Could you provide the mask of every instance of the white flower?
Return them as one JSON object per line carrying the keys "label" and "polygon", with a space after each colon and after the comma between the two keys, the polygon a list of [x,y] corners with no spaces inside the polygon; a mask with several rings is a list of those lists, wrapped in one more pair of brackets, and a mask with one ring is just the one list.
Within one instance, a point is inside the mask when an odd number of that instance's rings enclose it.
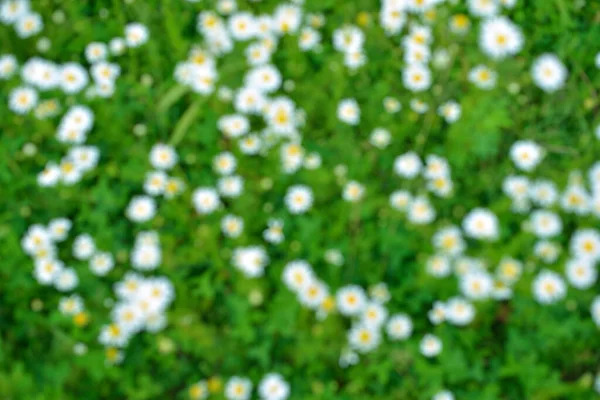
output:
{"label": "white flower", "polygon": [[228,175],[234,172],[237,165],[236,159],[232,153],[228,152],[222,152],[216,156],[213,160],[213,168],[215,172],[221,175]]}
{"label": "white flower", "polygon": [[436,255],[429,258],[426,263],[426,269],[428,273],[434,277],[439,278],[446,277],[450,275],[451,271],[451,263],[449,258],[443,255]]}
{"label": "white flower", "polygon": [[348,341],[351,347],[359,352],[363,353],[367,353],[373,350],[380,344],[381,338],[380,334],[378,329],[372,327],[368,327],[363,325],[358,325],[350,329],[348,333]]}
{"label": "white flower", "polygon": [[594,229],[580,229],[573,234],[570,241],[570,251],[574,257],[588,260],[594,263],[598,262],[600,259],[600,233]]}
{"label": "white flower", "polygon": [[546,263],[550,264],[555,262],[559,255],[560,251],[560,247],[552,242],[544,241],[539,241],[534,247],[534,252],[536,256]]}
{"label": "white flower", "polygon": [[354,26],[347,26],[335,30],[333,34],[333,41],[334,47],[337,51],[344,52],[352,52],[361,50],[365,39],[364,34],[360,29]]}
{"label": "white flower", "polygon": [[571,259],[566,262],[565,269],[567,279],[572,286],[582,290],[588,289],[597,281],[597,269],[589,260],[581,259]]}
{"label": "white flower", "polygon": [[438,110],[438,114],[445,118],[446,122],[450,123],[454,123],[460,118],[461,114],[461,106],[455,101],[449,101],[439,106]]}
{"label": "white flower", "polygon": [[73,253],[74,257],[80,260],[86,260],[90,258],[94,254],[95,250],[95,244],[91,236],[87,234],[81,234],[75,238],[73,245]]}
{"label": "white flower", "polygon": [[488,298],[490,295],[494,285],[493,281],[489,274],[483,271],[473,270],[463,275],[460,280],[460,284],[461,292],[468,298],[475,300],[480,300]]}
{"label": "white flower", "polygon": [[497,275],[499,279],[503,282],[507,284],[511,284],[517,281],[520,277],[523,269],[523,265],[520,261],[510,258],[503,258],[498,265],[497,270]]}
{"label": "white flower", "polygon": [[489,90],[495,87],[497,78],[497,73],[484,65],[478,65],[472,69],[469,73],[468,78],[470,82],[471,82],[479,88],[485,90]]}
{"label": "white flower", "polygon": [[382,149],[388,146],[391,140],[391,136],[390,132],[386,129],[382,128],[377,128],[372,131],[370,137],[369,142],[374,146],[380,149]]}
{"label": "white flower", "polygon": [[244,87],[239,89],[235,95],[234,104],[236,111],[243,113],[257,114],[261,112],[264,108],[267,103],[267,101],[265,97],[261,91],[254,87]]}
{"label": "white flower", "polygon": [[165,188],[168,178],[167,174],[162,171],[152,171],[146,174],[146,178],[144,184],[144,189],[147,194],[154,196],[164,193]]}
{"label": "white flower", "polygon": [[262,400],[284,400],[288,398],[290,393],[290,388],[288,383],[284,380],[282,376],[276,373],[269,373],[263,377],[258,386],[258,392]]}
{"label": "white flower", "polygon": [[229,18],[228,23],[229,30],[233,38],[237,40],[242,41],[248,40],[255,36],[257,28],[253,15],[247,12],[240,12],[233,15]]}
{"label": "white flower", "polygon": [[466,215],[463,220],[462,226],[466,236],[469,237],[480,240],[495,240],[499,237],[498,222],[498,218],[490,210],[482,208],[475,208]]}
{"label": "white flower", "polygon": [[140,223],[148,221],[154,217],[156,212],[156,204],[153,198],[143,195],[138,196],[134,196],[130,202],[128,206],[126,211],[126,215],[131,221]]}
{"label": "white flower", "polygon": [[580,215],[586,215],[590,210],[591,199],[584,186],[580,184],[569,184],[563,193],[560,200],[561,207],[566,211]]}
{"label": "white flower", "polygon": [[313,197],[312,190],[308,186],[302,185],[294,185],[289,188],[285,196],[285,202],[288,209],[292,214],[302,214],[307,212],[311,208],[313,201]]}
{"label": "white flower", "polygon": [[[452,392],[451,392],[447,390],[442,390],[434,395],[432,399],[433,400],[455,400],[455,397]],[[478,0],[481,1],[483,0]]]}
{"label": "white flower", "polygon": [[543,149],[538,145],[535,142],[527,140],[528,141],[516,141],[511,147],[510,152],[510,156],[512,160],[519,169],[526,171],[532,171],[539,163],[542,159],[544,155]]}
{"label": "white flower", "polygon": [[410,205],[412,200],[412,196],[409,192],[402,190],[397,190],[392,193],[389,200],[391,207],[399,211],[405,211]]}
{"label": "white flower", "polygon": [[442,350],[443,345],[440,339],[436,336],[432,334],[426,334],[419,343],[420,351],[424,356],[429,358],[434,357],[440,354]]}
{"label": "white flower", "polygon": [[564,298],[566,294],[566,288],[563,280],[557,273],[547,270],[542,270],[535,278],[533,282],[533,293],[535,300],[542,304],[549,304],[554,303]]}
{"label": "white flower", "polygon": [[57,290],[64,292],[72,290],[78,285],[79,281],[77,274],[73,268],[63,268],[54,278],[54,284]]}
{"label": "white flower", "polygon": [[218,127],[221,132],[227,137],[232,138],[237,138],[242,136],[249,132],[250,126],[248,119],[242,115],[232,114],[234,115],[225,115],[219,118],[218,123]]}
{"label": "white flower", "polygon": [[114,265],[114,259],[110,253],[103,252],[99,252],[94,255],[90,260],[90,268],[93,273],[98,276],[104,276],[113,269]]}
{"label": "white flower", "polygon": [[303,260],[297,260],[289,262],[284,268],[282,280],[291,291],[298,292],[307,287],[314,278],[314,275],[311,267],[309,263]]}
{"label": "white flower", "polygon": [[372,301],[367,304],[362,313],[361,318],[361,323],[365,326],[371,328],[380,328],[387,318],[388,313],[386,308],[377,302]]}
{"label": "white flower", "polygon": [[268,228],[263,232],[263,236],[266,241],[270,243],[277,244],[281,243],[284,239],[283,226],[283,221],[276,219],[270,219],[268,222]]}
{"label": "white flower", "polygon": [[491,17],[496,16],[499,12],[499,3],[495,0],[468,0],[468,7],[471,14],[478,17]]}
{"label": "white flower", "polygon": [[15,56],[11,54],[5,54],[0,56],[0,79],[4,80],[9,79],[13,76],[16,71],[18,67],[17,61]]}
{"label": "white flower", "polygon": [[62,272],[64,268],[64,264],[60,260],[56,260],[52,258],[39,258],[35,260],[34,276],[38,283],[45,285],[49,285],[54,282],[57,276]]}
{"label": "white flower", "polygon": [[35,35],[40,32],[43,28],[43,23],[42,19],[40,15],[36,13],[26,13],[18,18],[15,24],[15,30],[17,34],[20,38],[28,38]]}
{"label": "white flower", "polygon": [[248,277],[253,278],[261,276],[264,274],[264,269],[269,261],[268,255],[262,247],[258,246],[251,246],[247,247],[241,247],[234,250],[232,260],[233,265]]}
{"label": "white flower", "polygon": [[600,327],[600,296],[596,296],[593,300],[591,306],[591,312],[592,318],[595,324],[599,327]]}
{"label": "white flower", "polygon": [[115,323],[104,326],[101,330],[98,340],[100,343],[106,346],[123,347],[128,343],[129,337],[127,330]]}
{"label": "white flower", "polygon": [[431,73],[429,69],[425,66],[420,64],[411,64],[406,66],[403,70],[402,76],[404,85],[407,89],[413,92],[422,92],[428,89],[431,85]]}
{"label": "white flower", "polygon": [[178,161],[178,157],[175,151],[171,146],[159,143],[152,147],[149,158],[152,166],[157,169],[164,170],[168,170],[172,168]]}
{"label": "white flower", "polygon": [[413,326],[412,321],[408,315],[404,314],[395,314],[390,317],[386,326],[386,331],[388,336],[393,340],[404,340],[408,339],[411,335],[413,330]]}
{"label": "white flower", "polygon": [[467,325],[472,322],[475,316],[475,308],[472,304],[465,300],[459,297],[455,297],[448,300],[445,307],[446,315],[446,319],[451,323],[455,325],[462,326]]}
{"label": "white flower", "polygon": [[142,271],[146,271],[156,269],[160,264],[162,260],[162,255],[161,248],[156,244],[144,243],[138,244],[136,240],[136,245],[135,245],[131,254],[131,263],[134,268]]}
{"label": "white flower", "polygon": [[435,219],[436,215],[435,209],[432,207],[429,201],[426,197],[421,196],[417,197],[410,203],[408,211],[408,219],[411,223],[419,225],[428,224],[432,222]]}
{"label": "white flower", "polygon": [[65,218],[57,218],[52,220],[51,220],[48,226],[48,232],[52,240],[57,241],[62,241],[66,239],[69,231],[72,227],[72,223],[69,219]]}
{"label": "white flower", "polygon": [[432,324],[437,325],[445,321],[446,313],[445,304],[440,301],[435,301],[433,307],[427,314],[429,320]]}
{"label": "white flower", "polygon": [[556,55],[547,53],[540,56],[534,61],[532,68],[532,74],[534,83],[543,90],[547,92],[553,92],[563,87],[568,73],[566,68],[564,65]]}
{"label": "white flower", "polygon": [[221,221],[221,228],[224,235],[228,237],[235,238],[239,237],[243,231],[244,227],[244,222],[242,218],[234,215],[225,215]]}
{"label": "white flower", "polygon": [[479,43],[484,53],[495,59],[502,59],[508,56],[516,55],[522,49],[524,40],[521,30],[511,21],[507,17],[501,16],[490,18],[484,21],[481,26],[481,30],[479,39]]}
{"label": "white flower", "polygon": [[145,315],[144,315],[143,311],[134,304],[128,303],[119,303],[110,311],[114,322],[129,335],[135,334],[143,328]]}
{"label": "white flower", "polygon": [[108,53],[108,49],[106,44],[99,42],[91,42],[86,46],[85,51],[85,55],[87,59],[90,63],[94,63],[106,60]]}
{"label": "white flower", "polygon": [[140,23],[131,23],[126,25],[125,30],[125,41],[128,46],[133,48],[138,47],[146,43],[148,40],[149,35],[148,28],[144,25]]}
{"label": "white flower", "polygon": [[321,34],[316,30],[310,27],[304,27],[301,32],[299,36],[299,41],[298,45],[301,50],[306,51],[314,49],[320,43],[321,39]]}
{"label": "white flower", "polygon": [[193,192],[192,197],[193,204],[196,210],[200,214],[210,214],[216,210],[220,206],[220,202],[219,197],[215,189],[208,187],[199,187]]}
{"label": "white flower", "polygon": [[338,105],[337,112],[337,116],[339,120],[347,124],[352,125],[357,125],[360,120],[360,109],[356,100],[352,99],[342,99]]}
{"label": "white flower", "polygon": [[60,71],[60,85],[63,91],[68,94],[73,94],[78,93],[88,84],[89,80],[88,74],[84,68],[79,64],[71,62],[63,65]]}
{"label": "white flower", "polygon": [[225,386],[225,397],[229,400],[249,400],[251,395],[252,385],[251,381],[248,379],[235,376],[232,376],[227,382]]}
{"label": "white flower", "polygon": [[30,2],[27,0],[11,0],[7,1],[3,1],[0,5],[0,20],[5,24],[9,25],[14,23],[21,17],[27,14],[30,10]]}
{"label": "white flower", "polygon": [[306,286],[302,288],[298,294],[298,298],[300,303],[305,306],[311,309],[316,309],[320,307],[323,303],[328,294],[328,290],[325,284],[321,282],[316,279],[312,279]]}
{"label": "white flower", "polygon": [[74,315],[84,310],[82,298],[76,294],[68,296],[62,297],[59,302],[59,311],[65,315]]}
{"label": "white flower", "polygon": [[362,199],[364,195],[365,189],[363,185],[355,181],[350,181],[344,186],[343,197],[344,200],[350,202],[356,202]]}
{"label": "white flower", "polygon": [[441,229],[437,231],[434,235],[432,239],[434,246],[439,250],[451,256],[456,256],[462,254],[466,247],[464,240],[463,240],[461,232],[459,228],[455,226],[450,226]]}
{"label": "white flower", "polygon": [[391,114],[399,112],[402,108],[402,104],[395,98],[391,97],[385,97],[383,101],[383,104],[386,111]]}
{"label": "white flower", "polygon": [[552,212],[544,210],[537,210],[531,213],[530,220],[531,228],[534,234],[540,238],[548,238],[553,237],[560,234],[562,230],[562,222],[559,216]]}
{"label": "white flower", "polygon": [[551,206],[557,202],[558,196],[558,191],[555,184],[553,182],[546,180],[538,180],[533,183],[534,184],[529,186],[529,195],[531,199],[539,205],[543,207],[547,207]]}
{"label": "white flower", "polygon": [[271,65],[262,65],[247,72],[245,80],[246,85],[257,89],[264,93],[271,93],[279,89],[282,81],[281,74],[275,66]]}
{"label": "white flower", "polygon": [[345,316],[357,316],[363,311],[367,303],[366,295],[363,289],[356,285],[349,285],[338,289],[336,296],[336,304],[341,314]]}
{"label": "white flower", "polygon": [[237,175],[233,175],[220,178],[217,184],[218,190],[222,197],[230,198],[234,198],[238,197],[243,193],[244,185],[244,181],[242,177]]}
{"label": "white flower", "polygon": [[417,176],[421,170],[423,163],[417,154],[411,151],[411,152],[406,153],[399,156],[394,160],[394,172],[398,175],[402,177],[411,179]]}
{"label": "white flower", "polygon": [[27,87],[18,87],[10,92],[9,101],[9,109],[14,112],[18,114],[24,114],[28,112],[34,108],[37,104],[38,100],[38,93],[34,89]]}

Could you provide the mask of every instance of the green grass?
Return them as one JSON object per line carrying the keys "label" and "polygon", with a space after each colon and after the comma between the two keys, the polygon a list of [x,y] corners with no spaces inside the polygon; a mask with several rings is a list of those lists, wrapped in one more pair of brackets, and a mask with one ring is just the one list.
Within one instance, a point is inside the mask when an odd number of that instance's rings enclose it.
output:
{"label": "green grass", "polygon": [[[306,0],[305,11],[325,14],[322,52],[300,52],[295,37],[283,37],[273,58],[285,79],[294,80],[295,90],[287,93],[306,114],[303,147],[322,155],[322,168],[282,174],[278,147],[264,157],[247,157],[217,130],[217,120],[234,109],[215,95],[205,98],[179,86],[172,77],[175,66],[201,38],[194,28],[197,12],[214,7],[212,0],[190,5],[182,0],[112,1],[39,0],[32,7],[44,17],[44,31],[32,39],[19,39],[11,27],[0,25],[0,53],[15,54],[20,64],[39,54],[35,44],[41,35],[50,39],[53,46],[41,56],[58,63],[77,61],[87,66],[83,52],[87,43],[121,36],[126,22],[142,22],[151,30],[148,43],[116,59],[122,69],[113,98],[88,100],[81,94],[69,97],[56,90],[42,96],[59,98],[63,111],[73,104],[86,104],[95,112],[95,124],[86,142],[101,149],[100,165],[72,187],[39,188],[35,178],[48,161],[58,161],[68,149],[54,138],[60,116],[46,121],[14,114],[7,107],[10,91],[19,84],[19,76],[0,83],[0,399],[130,399],[187,398],[187,387],[201,379],[248,376],[255,386],[266,373],[276,370],[290,383],[293,399],[428,399],[446,387],[460,400],[529,399],[593,399],[593,381],[600,365],[600,334],[590,315],[590,305],[600,286],[583,291],[570,288],[566,300],[544,307],[532,299],[531,281],[542,266],[533,255],[534,236],[520,228],[525,216],[511,212],[510,200],[502,192],[503,177],[518,173],[507,154],[516,139],[533,139],[547,150],[543,163],[528,176],[551,179],[563,190],[572,171],[586,171],[600,157],[600,141],[593,135],[599,120],[600,71],[593,63],[600,46],[600,4],[594,2],[522,0],[508,14],[523,30],[526,40],[520,55],[499,62],[488,59],[477,46],[479,20],[471,16],[473,28],[463,37],[448,33],[448,16],[468,10],[465,5],[441,6],[433,23],[434,48],[448,48],[452,61],[448,71],[433,70],[433,89],[415,96],[403,87],[401,73],[404,64],[399,37],[387,38],[378,24],[378,1]],[[470,241],[467,254],[487,260],[491,268],[506,255],[518,258],[527,266],[510,302],[476,301],[477,317],[468,327],[433,326],[425,316],[434,301],[458,294],[456,278],[438,280],[425,273],[425,259],[434,252],[430,236],[447,223],[459,224],[466,213],[478,205],[493,210],[501,222],[501,239],[491,244]],[[334,312],[322,321],[302,306],[280,280],[284,264],[293,259],[306,259],[332,292],[346,284],[371,285],[385,281],[391,292],[390,313],[406,312],[413,317],[415,332],[407,342],[384,341],[355,366],[343,370],[337,363],[351,322]],[[110,321],[105,299],[113,297],[112,285],[131,269],[129,255],[137,232],[150,229],[159,231],[164,260],[155,274],[167,276],[175,285],[176,299],[168,310],[169,325],[163,332],[137,334],[125,350],[123,364],[106,365],[104,348],[96,341],[101,326]],[[69,241],[59,246],[61,259],[81,272],[80,293],[92,320],[82,329],[58,311],[59,294],[55,289],[39,285],[32,276],[33,262],[22,250],[20,242],[29,225],[48,222],[59,216],[74,221]],[[392,173],[393,158],[410,150],[446,157],[451,165],[454,195],[446,200],[430,196],[438,215],[435,223],[416,227],[389,206],[388,194],[397,189],[423,192],[423,180],[405,181]],[[123,215],[131,197],[141,193],[151,147],[159,141],[175,145],[181,162],[169,173],[186,181],[185,193],[171,200],[158,200],[158,215],[149,222],[136,226]],[[191,193],[196,187],[217,184],[211,159],[222,150],[235,152],[245,184],[244,194],[213,215],[199,216],[192,208]],[[284,219],[286,240],[279,246],[266,245],[271,261],[262,279],[247,279],[231,265],[230,256],[235,247],[263,244],[262,233],[270,217]],[[343,66],[343,56],[332,48],[331,33],[345,22],[355,24],[360,11],[367,11],[372,19],[365,27],[367,64],[353,73]],[[98,248],[114,254],[117,266],[106,278],[95,277],[71,256],[70,245],[76,233],[92,234]],[[532,59],[545,52],[557,53],[570,72],[564,89],[546,95],[531,82]],[[218,61],[219,85],[238,88],[247,69],[242,44],[237,43],[233,52]],[[282,200],[288,187],[299,182],[313,188],[316,203],[306,216],[292,216]],[[599,227],[598,217],[560,213],[565,228],[557,240],[564,247],[560,260],[550,268],[562,273],[571,233],[579,227]],[[498,85],[491,91],[478,90],[466,80],[470,68],[483,63],[498,71]],[[341,123],[336,116],[337,103],[350,96],[361,104],[361,123],[355,128]],[[239,239],[228,239],[220,233],[220,218],[227,213],[243,216],[246,228]],[[445,343],[439,358],[428,360],[418,352],[419,339],[432,331]],[[356,205],[342,201],[340,193],[347,178],[366,185],[366,198]],[[437,106],[452,98],[462,104],[462,119],[450,126],[437,115]],[[370,132],[380,126],[393,133],[390,146],[380,151],[368,143]],[[239,8],[259,13],[272,12],[278,1],[239,2]],[[346,258],[342,268],[324,262],[324,252],[338,248]],[[386,96],[398,97],[404,108],[397,114],[386,113],[382,104]],[[425,116],[410,111],[409,101],[416,97],[431,104]],[[72,347],[80,341],[89,347],[85,355],[75,356]],[[51,22],[56,9],[67,15],[63,25]],[[27,155],[23,149],[28,142],[38,147],[36,155]],[[346,178],[333,173],[337,165],[346,165]],[[146,125],[146,135],[134,135],[136,124]],[[263,296],[259,305],[249,301],[258,292]],[[141,83],[145,75],[152,77],[151,85]],[[516,93],[509,90],[511,82],[520,85]],[[224,398],[222,389],[209,398]]]}

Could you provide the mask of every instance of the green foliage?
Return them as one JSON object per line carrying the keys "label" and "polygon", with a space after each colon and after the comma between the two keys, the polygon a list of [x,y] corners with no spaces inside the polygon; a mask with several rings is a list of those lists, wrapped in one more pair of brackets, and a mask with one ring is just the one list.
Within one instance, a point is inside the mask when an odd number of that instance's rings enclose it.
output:
{"label": "green foliage", "polygon": [[[473,245],[493,265],[509,254],[537,269],[531,253],[535,238],[520,229],[522,217],[514,214],[501,190],[503,176],[516,172],[506,153],[516,138],[532,138],[548,149],[542,175],[564,186],[570,170],[586,170],[599,157],[600,143],[591,132],[598,123],[600,73],[593,65],[593,52],[598,51],[600,4],[589,0],[583,9],[575,1],[551,0],[519,1],[511,16],[524,30],[527,45],[517,58],[493,63],[478,51],[476,28],[460,39],[447,33],[449,11],[440,12],[433,25],[439,46],[450,49],[453,64],[448,73],[435,72],[435,88],[417,97],[431,104],[425,116],[410,111],[409,102],[414,96],[402,87],[400,39],[386,37],[377,23],[378,1],[306,0],[306,11],[325,13],[322,52],[300,52],[295,38],[285,37],[273,61],[294,84],[293,98],[306,113],[303,146],[322,155],[323,167],[291,176],[281,173],[277,150],[262,158],[241,157],[238,147],[217,130],[217,119],[233,109],[215,96],[201,97],[174,83],[173,70],[197,41],[195,16],[213,2],[187,3],[181,0],[107,1],[41,0],[32,4],[46,22],[43,34],[53,43],[44,57],[59,62],[82,59],[86,44],[122,35],[124,24],[134,20],[148,25],[152,38],[145,46],[128,52],[120,61],[122,73],[113,98],[86,100],[82,93],[63,99],[62,108],[85,101],[94,110],[96,121],[88,141],[102,150],[99,166],[74,187],[39,188],[35,177],[49,160],[59,160],[66,150],[54,139],[58,118],[48,121],[12,114],[6,106],[10,90],[18,80],[3,82],[0,94],[0,331],[0,398],[14,400],[187,398],[185,389],[198,380],[213,377],[247,376],[256,384],[266,372],[279,371],[292,386],[292,399],[428,399],[445,387],[462,400],[565,399],[594,399],[593,381],[600,357],[600,336],[588,313],[594,291],[569,291],[568,300],[544,308],[531,299],[531,273],[517,284],[513,301],[477,303],[477,318],[469,327],[431,326],[425,315],[435,300],[457,294],[456,281],[433,279],[423,271],[435,226],[414,227],[388,205],[389,192],[401,188],[417,192],[423,188],[394,176],[390,169],[396,156],[410,150],[447,156],[453,170],[454,198],[433,201],[442,222],[460,221],[467,211],[483,203],[502,220],[501,245]],[[306,259],[332,290],[349,283],[367,286],[386,281],[391,293],[390,311],[414,315],[415,335],[406,342],[385,342],[355,366],[343,370],[338,363],[350,322],[335,313],[322,320],[302,307],[281,282],[282,267],[291,259]],[[130,270],[129,255],[136,232],[146,229],[160,230],[163,261],[159,269],[175,285],[176,299],[168,312],[169,325],[162,333],[137,335],[128,346],[123,364],[109,366],[97,338],[100,327],[109,321],[105,299],[113,297],[111,286]],[[86,262],[68,262],[81,273],[79,285],[92,321],[82,328],[58,311],[58,292],[38,284],[32,276],[33,262],[23,253],[20,242],[28,226],[62,216],[72,219],[74,233],[91,233],[100,249],[116,255],[116,268],[103,279],[90,274]],[[218,225],[223,214],[199,216],[192,209],[191,190],[216,183],[211,160],[222,149],[237,154],[246,184],[244,195],[228,206],[227,212],[244,216],[246,231],[236,240],[222,236]],[[189,185],[182,196],[160,203],[158,217],[136,227],[123,214],[131,197],[139,193],[149,167],[148,152],[157,141],[175,145],[181,161],[173,172]],[[249,281],[230,265],[231,253],[236,246],[257,244],[270,216],[284,219],[286,242],[269,250],[271,262],[263,278]],[[329,40],[334,27],[355,21],[359,12],[368,11],[372,22],[362,28],[367,38],[367,66],[349,73]],[[530,60],[548,50],[558,54],[571,72],[565,89],[547,96],[530,82]],[[306,217],[290,216],[282,202],[287,187],[298,182],[317,188],[314,207]],[[11,28],[1,25],[0,48],[22,62],[36,55],[36,39],[19,40]],[[347,166],[347,176],[365,184],[368,195],[358,206],[340,200],[340,183],[333,171],[339,165]],[[241,46],[220,63],[219,84],[238,88],[246,65]],[[500,83],[491,91],[474,90],[465,79],[471,67],[489,61],[497,69]],[[355,97],[361,105],[361,125],[345,126],[336,117],[336,104],[345,97]],[[418,342],[425,332],[433,332],[444,341],[444,352],[432,361],[419,355]],[[461,102],[463,118],[449,126],[437,114],[437,107],[450,98]],[[392,133],[392,144],[383,153],[367,143],[374,127],[384,127]],[[241,9],[272,11],[277,0],[238,2]],[[330,248],[340,249],[346,258],[342,268],[326,263],[323,254]],[[381,104],[388,95],[400,98],[404,109],[398,114],[385,113]],[[52,13],[63,9],[67,20],[63,25],[52,23]],[[74,355],[73,348],[80,341],[89,347],[85,355]],[[22,149],[31,142],[40,150],[30,157]],[[71,237],[60,249],[70,261]],[[145,124],[146,135],[134,135],[136,124]],[[576,221],[567,215],[563,224],[573,227]],[[580,224],[597,228],[597,218]],[[151,77],[151,84],[142,84],[143,76]],[[465,12],[462,4],[452,10]],[[221,391],[210,398],[224,398]]]}

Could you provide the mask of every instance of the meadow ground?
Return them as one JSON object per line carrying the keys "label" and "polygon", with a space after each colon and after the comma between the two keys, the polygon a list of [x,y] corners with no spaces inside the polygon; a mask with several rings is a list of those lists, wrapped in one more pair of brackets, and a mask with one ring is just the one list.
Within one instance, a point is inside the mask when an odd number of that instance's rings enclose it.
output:
{"label": "meadow ground", "polygon": [[597,273],[600,251],[600,2],[589,0],[253,0],[0,0],[0,398],[13,400],[96,399],[212,399],[509,400],[592,399],[600,397],[600,300]]}

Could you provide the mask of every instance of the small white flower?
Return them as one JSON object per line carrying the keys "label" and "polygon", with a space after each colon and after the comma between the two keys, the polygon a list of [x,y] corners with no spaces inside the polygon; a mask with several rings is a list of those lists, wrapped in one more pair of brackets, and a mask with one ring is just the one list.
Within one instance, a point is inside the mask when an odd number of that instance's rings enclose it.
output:
{"label": "small white flower", "polygon": [[153,198],[148,196],[142,195],[133,197],[128,206],[126,211],[126,215],[131,221],[141,223],[148,221],[154,217],[156,212],[156,204]]}
{"label": "small white flower", "polygon": [[303,214],[307,212],[312,206],[313,201],[313,197],[312,190],[308,186],[302,185],[296,185],[289,188],[285,196],[285,202],[288,209],[292,214]]}
{"label": "small white flower", "polygon": [[543,148],[532,141],[526,141],[518,141],[513,144],[510,150],[510,156],[512,160],[519,169],[526,171],[531,171],[540,163],[544,156]]}
{"label": "small white flower", "polygon": [[282,376],[276,373],[269,373],[263,377],[258,386],[258,392],[262,400],[286,400],[289,396],[290,392],[290,388],[288,383],[284,380]]}
{"label": "small white flower", "polygon": [[412,321],[408,315],[404,314],[395,314],[390,317],[386,326],[386,331],[388,336],[393,340],[404,340],[408,339],[411,335],[413,330],[413,325]]}
{"label": "small white flower", "polygon": [[563,87],[568,73],[566,68],[557,56],[553,54],[543,54],[534,61],[532,68],[532,74],[534,83],[543,90],[547,92],[553,92]]}
{"label": "small white flower", "polygon": [[483,208],[475,208],[468,213],[463,220],[462,226],[466,236],[469,237],[480,240],[496,240],[499,235],[498,220],[495,214],[488,210]]}
{"label": "small white flower", "polygon": [[418,155],[413,152],[409,152],[397,157],[394,162],[394,172],[399,176],[411,179],[417,176],[421,170],[422,166],[422,162]]}
{"label": "small white flower", "polygon": [[114,259],[110,253],[103,252],[99,252],[94,255],[90,260],[90,268],[93,273],[98,276],[104,276],[113,269],[114,265]]}
{"label": "small white flower", "polygon": [[199,187],[193,192],[192,197],[193,204],[196,210],[200,214],[210,214],[216,210],[220,205],[220,200],[216,190],[212,188],[208,187]]}
{"label": "small white flower", "polygon": [[350,181],[344,186],[343,196],[342,196],[345,201],[352,202],[357,202],[362,199],[364,195],[365,189],[363,185],[355,181]]}
{"label": "small white flower", "polygon": [[566,294],[566,287],[563,280],[557,273],[547,270],[542,270],[535,278],[533,282],[533,294],[535,299],[542,304],[552,304],[564,298]]}
{"label": "small white flower", "polygon": [[227,400],[249,400],[251,395],[252,388],[252,384],[250,380],[246,378],[236,377],[238,376],[233,376],[226,382],[224,393]]}
{"label": "small white flower", "polygon": [[144,25],[140,23],[131,23],[125,26],[125,39],[128,46],[133,48],[138,47],[146,43],[148,40],[149,35],[148,28]]}
{"label": "small white flower", "polygon": [[232,260],[233,265],[248,277],[253,278],[261,276],[264,274],[264,270],[269,261],[269,257],[263,248],[259,246],[251,246],[247,247],[241,247],[234,250]]}
{"label": "small white flower", "polygon": [[172,168],[178,162],[178,157],[175,151],[171,146],[160,143],[153,146],[150,153],[150,162],[153,167],[157,169],[164,170],[168,170]]}
{"label": "small white flower", "polygon": [[351,347],[357,351],[361,353],[367,353],[375,349],[380,343],[381,339],[379,330],[375,328],[362,325],[357,325],[351,329],[348,333],[348,341]]}
{"label": "small white flower", "polygon": [[34,108],[37,104],[38,100],[38,93],[34,89],[27,87],[20,87],[11,91],[9,98],[9,106],[10,110],[18,114],[24,114],[28,112]]}
{"label": "small white flower", "polygon": [[366,296],[363,289],[356,285],[351,285],[340,288],[337,292],[336,297],[336,304],[341,314],[347,316],[357,316],[363,311],[367,303]]}
{"label": "small white flower", "polygon": [[581,290],[589,289],[597,280],[597,269],[589,260],[581,259],[571,259],[566,262],[565,269],[567,279],[572,286]]}
{"label": "small white flower", "polygon": [[419,345],[421,353],[426,357],[430,358],[438,355],[442,352],[443,345],[440,339],[436,336],[432,334],[426,334],[421,340]]}
{"label": "small white flower", "polygon": [[95,250],[95,244],[91,236],[87,234],[81,234],[75,238],[73,245],[73,253],[74,257],[80,260],[86,260],[90,258],[94,254]]}
{"label": "small white flower", "polygon": [[342,99],[338,105],[337,112],[337,116],[339,120],[349,125],[357,125],[360,120],[360,109],[356,100],[352,99]]}

